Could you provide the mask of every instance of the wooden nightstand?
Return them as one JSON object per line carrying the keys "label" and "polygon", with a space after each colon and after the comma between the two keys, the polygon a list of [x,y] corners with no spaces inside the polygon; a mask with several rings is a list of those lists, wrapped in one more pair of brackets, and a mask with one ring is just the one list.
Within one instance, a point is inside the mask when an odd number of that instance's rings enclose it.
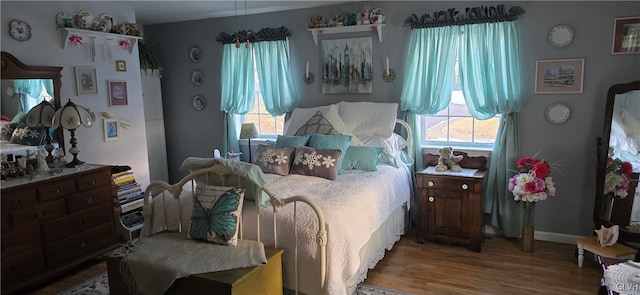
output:
{"label": "wooden nightstand", "polygon": [[471,250],[480,252],[483,235],[483,225],[482,198],[485,175],[486,157],[468,157],[465,153],[457,152],[455,154],[462,154],[466,157],[460,162],[463,172],[436,172],[434,166],[437,161],[437,155],[426,154],[424,163],[429,166],[418,172],[416,176],[418,187],[418,226],[417,239],[418,243],[424,243],[424,240],[439,240],[445,242],[465,245]]}

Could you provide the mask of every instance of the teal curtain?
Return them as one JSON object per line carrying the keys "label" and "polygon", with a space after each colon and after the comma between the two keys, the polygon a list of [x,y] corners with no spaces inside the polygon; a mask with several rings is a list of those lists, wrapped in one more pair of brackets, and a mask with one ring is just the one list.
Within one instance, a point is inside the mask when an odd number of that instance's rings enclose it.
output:
{"label": "teal curtain", "polygon": [[242,115],[246,114],[253,108],[254,104],[255,87],[254,62],[252,50],[243,46],[236,48],[234,44],[223,44],[223,56],[221,70],[221,110],[226,113],[224,124],[223,153],[225,154],[230,151],[239,151],[238,139],[237,134],[234,116],[236,114]]}
{"label": "teal curtain", "polygon": [[491,216],[491,225],[502,228],[504,235],[508,237],[521,236],[522,210],[520,204],[516,203],[507,188],[509,171],[513,171],[519,153],[517,125],[517,117],[515,113],[519,112],[521,107],[519,53],[517,28],[515,22],[496,22],[465,25],[461,27],[464,32],[460,37],[459,65],[461,86],[469,111],[474,118],[482,120],[490,118],[497,114],[502,114],[498,132],[493,148],[484,200],[484,211]]}
{"label": "teal curtain", "polygon": [[459,60],[460,78],[461,85],[470,114],[476,119],[488,119],[497,114],[502,114],[500,125],[492,153],[487,185],[484,200],[484,211],[491,216],[491,224],[502,229],[506,237],[512,237],[521,235],[521,223],[522,209],[514,200],[507,188],[510,169],[514,168],[519,152],[517,126],[517,113],[521,108],[519,54],[517,29],[514,22],[495,22],[454,26],[448,26],[412,29],[405,76],[401,98],[401,109],[411,112],[406,116],[414,131],[416,170],[423,166],[420,144],[422,138],[426,135],[419,125],[419,115],[433,114],[445,108],[449,105],[453,79],[453,71],[457,54]]}
{"label": "teal curtain", "polygon": [[279,116],[292,111],[298,104],[298,99],[291,71],[289,47],[288,40],[278,40],[274,41],[265,41],[252,44],[254,50],[259,83],[266,110],[273,116]]}
{"label": "teal curtain", "polygon": [[[457,39],[460,29],[456,26],[441,27],[418,29],[413,29],[411,32],[405,76],[401,97],[401,109],[413,112],[417,114],[433,114],[444,109],[449,105],[452,89],[457,48]],[[420,154],[420,148],[414,151]]]}
{"label": "teal curtain", "polygon": [[45,97],[45,93],[52,97],[53,95],[53,79],[18,79],[14,81],[13,89],[15,93],[19,93],[21,97],[21,104],[22,110],[26,112],[36,105],[40,103]]}

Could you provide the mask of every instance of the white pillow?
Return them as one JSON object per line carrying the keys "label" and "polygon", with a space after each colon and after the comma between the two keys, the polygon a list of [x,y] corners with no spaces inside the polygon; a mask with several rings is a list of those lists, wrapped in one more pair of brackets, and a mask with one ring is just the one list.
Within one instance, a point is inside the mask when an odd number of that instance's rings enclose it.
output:
{"label": "white pillow", "polygon": [[310,108],[296,108],[294,109],[290,118],[285,124],[283,133],[286,135],[294,135],[299,128],[306,124],[311,117],[315,115],[317,111],[320,111],[327,120],[340,134],[352,136],[352,144],[356,145],[360,145],[361,141],[355,136],[351,128],[347,126],[339,114],[339,108],[338,104],[332,104],[332,105]]}
{"label": "white pillow", "polygon": [[355,136],[361,139],[373,136],[380,136],[386,139],[392,136],[395,126],[395,122],[397,115],[398,103],[392,103],[358,102],[343,102],[339,102],[339,114],[345,124],[351,128]]}
{"label": "white pillow", "polygon": [[640,120],[637,118],[632,114],[625,110],[622,113],[622,121],[627,132],[627,134],[635,140],[637,144],[640,144]]}

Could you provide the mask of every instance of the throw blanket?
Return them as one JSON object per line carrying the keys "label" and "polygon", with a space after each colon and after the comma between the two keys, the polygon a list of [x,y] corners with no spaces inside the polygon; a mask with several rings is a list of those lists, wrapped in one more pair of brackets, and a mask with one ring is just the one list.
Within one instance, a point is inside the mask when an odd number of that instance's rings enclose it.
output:
{"label": "throw blanket", "polygon": [[129,292],[135,294],[162,294],[166,292],[176,279],[186,277],[190,275],[204,273],[263,265],[267,262],[263,244],[252,240],[238,240],[237,246],[229,246],[188,239],[185,233],[165,233],[135,240],[113,251],[110,255],[114,257],[122,257],[120,268],[121,275],[129,288]]}

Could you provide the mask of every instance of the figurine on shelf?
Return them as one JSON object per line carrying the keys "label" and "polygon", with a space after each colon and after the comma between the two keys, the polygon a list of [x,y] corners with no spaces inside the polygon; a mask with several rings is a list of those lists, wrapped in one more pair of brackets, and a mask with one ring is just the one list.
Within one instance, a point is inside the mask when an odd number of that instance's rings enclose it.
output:
{"label": "figurine on shelf", "polygon": [[342,13],[337,13],[334,18],[336,26],[343,26],[344,24],[344,17]]}
{"label": "figurine on shelf", "polygon": [[362,16],[363,20],[363,24],[370,24],[369,16],[369,10],[370,8],[367,4],[364,8],[364,11]]}
{"label": "figurine on shelf", "polygon": [[43,146],[39,146],[37,152],[37,158],[38,166],[37,171],[42,172],[46,172],[50,170],[46,161],[46,157],[48,153],[44,148]]}

